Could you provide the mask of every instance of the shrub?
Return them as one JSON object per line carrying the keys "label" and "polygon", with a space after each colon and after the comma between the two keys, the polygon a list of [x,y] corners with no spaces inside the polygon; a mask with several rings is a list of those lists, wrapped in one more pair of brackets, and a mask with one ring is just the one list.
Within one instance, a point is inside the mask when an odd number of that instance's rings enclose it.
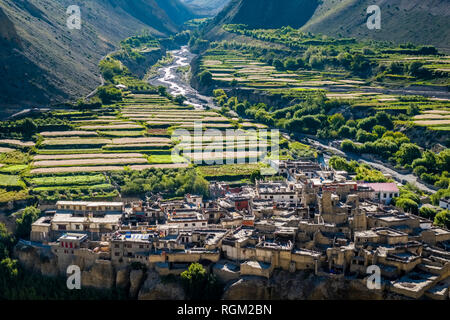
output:
{"label": "shrub", "polygon": [[450,211],[448,210],[444,210],[436,214],[434,221],[434,223],[435,225],[449,229],[450,229]]}

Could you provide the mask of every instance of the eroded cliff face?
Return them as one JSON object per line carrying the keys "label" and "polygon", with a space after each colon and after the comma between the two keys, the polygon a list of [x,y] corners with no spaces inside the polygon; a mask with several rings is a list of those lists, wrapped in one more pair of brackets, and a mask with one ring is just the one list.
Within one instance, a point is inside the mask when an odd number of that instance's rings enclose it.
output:
{"label": "eroded cliff face", "polygon": [[29,246],[21,246],[19,243],[14,249],[14,257],[19,260],[22,266],[28,271],[44,275],[51,276],[58,276],[59,274],[58,264],[56,259],[54,255],[50,253],[46,254],[42,251],[41,251]]}
{"label": "eroded cliff face", "polygon": [[54,277],[61,276],[66,276],[67,266],[71,264],[79,266],[81,270],[81,283],[82,287],[89,287],[99,289],[108,289],[119,288],[127,291],[130,298],[144,300],[181,300],[185,299],[185,294],[183,289],[179,283],[167,283],[163,282],[160,276],[154,270],[132,270],[131,267],[114,267],[109,260],[97,260],[93,262],[78,257],[70,260],[58,261],[58,257],[51,253],[49,249],[41,248],[37,248],[19,243],[14,249],[14,256],[26,270],[46,276]]}
{"label": "eroded cliff face", "polygon": [[369,290],[364,279],[350,279],[339,276],[332,275],[326,276],[317,276],[312,273],[306,272],[301,272],[291,273],[284,271],[275,271],[270,279],[252,276],[242,277],[235,281],[228,284],[223,295],[223,300],[246,300],[250,299],[265,300],[375,300],[398,299],[401,297],[387,292],[386,288],[383,285],[381,290]]}
{"label": "eroded cliff face", "polygon": [[[399,299],[402,297],[389,293],[384,286],[381,290],[368,290],[364,279],[350,279],[335,275],[317,276],[310,272],[302,272],[290,273],[286,271],[275,270],[270,279],[254,276],[242,276],[237,279],[230,280],[225,287],[222,299],[227,300],[364,300]],[[104,289],[120,288],[126,290],[130,298],[142,300],[186,300],[186,295],[180,282],[168,281],[161,277],[155,270],[134,270],[130,267],[114,267],[109,260],[97,260],[92,264],[81,261],[82,277],[81,282],[83,286]],[[65,276],[65,269],[60,266],[56,255],[28,246],[19,245],[14,249],[15,256],[27,270],[47,276]]]}
{"label": "eroded cliff face", "polygon": [[171,282],[163,282],[160,276],[154,271],[147,271],[147,277],[140,290],[138,296],[138,300],[182,300],[186,299],[185,293],[183,289],[179,283]]}

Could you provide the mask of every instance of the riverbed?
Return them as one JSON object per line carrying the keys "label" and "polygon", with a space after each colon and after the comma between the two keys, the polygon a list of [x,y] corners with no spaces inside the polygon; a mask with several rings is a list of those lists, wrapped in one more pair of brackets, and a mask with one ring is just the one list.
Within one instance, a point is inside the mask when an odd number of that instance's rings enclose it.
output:
{"label": "riverbed", "polygon": [[196,55],[190,52],[187,46],[183,46],[181,49],[169,51],[173,58],[173,62],[163,67],[158,70],[158,75],[150,79],[149,80],[149,84],[156,86],[164,85],[172,96],[183,95],[187,99],[184,104],[193,106],[197,109],[204,109],[204,105],[214,109],[214,103],[212,98],[200,94],[197,90],[192,87],[187,79],[179,69],[190,65]]}

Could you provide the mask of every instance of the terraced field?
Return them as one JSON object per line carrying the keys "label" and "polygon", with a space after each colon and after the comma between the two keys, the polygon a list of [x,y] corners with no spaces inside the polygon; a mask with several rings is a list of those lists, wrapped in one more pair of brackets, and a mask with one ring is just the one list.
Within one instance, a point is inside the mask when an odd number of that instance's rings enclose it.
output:
{"label": "terraced field", "polygon": [[[270,138],[261,140],[257,133],[248,129],[265,128],[265,126],[248,122],[240,124],[212,110],[197,110],[189,106],[175,104],[164,96],[152,94],[128,94],[121,103],[89,112],[69,111],[54,111],[54,116],[69,120],[70,126],[67,130],[47,130],[39,133],[38,143],[10,139],[0,140],[1,151],[9,152],[19,148],[35,148],[34,155],[30,158],[29,163],[20,165],[4,164],[1,168],[0,178],[3,178],[0,187],[17,188],[29,188],[31,194],[48,200],[65,198],[88,199],[115,198],[118,194],[109,177],[112,172],[128,170],[163,169],[180,169],[188,167],[192,163],[204,165],[225,162],[240,162],[252,159],[259,161],[258,156],[264,156],[263,151],[254,150],[254,145],[267,149],[270,144]],[[205,154],[199,163],[197,156],[200,152]],[[194,138],[195,129],[201,135]],[[20,172],[25,173],[22,178],[16,174]],[[226,132],[240,127],[237,131]]]}

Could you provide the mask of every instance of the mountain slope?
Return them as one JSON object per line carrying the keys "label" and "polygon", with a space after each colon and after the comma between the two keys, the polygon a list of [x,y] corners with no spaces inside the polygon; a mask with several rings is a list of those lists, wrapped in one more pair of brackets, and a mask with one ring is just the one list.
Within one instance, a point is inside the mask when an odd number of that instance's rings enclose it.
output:
{"label": "mountain slope", "polygon": [[[168,35],[180,31],[179,22],[184,18],[189,19],[191,14],[189,10],[181,11],[183,15],[175,18],[179,13],[172,11],[168,13],[159,6],[157,0],[86,0],[80,3],[82,24],[82,30],[69,30],[66,25],[66,9],[74,2],[70,0],[1,0],[0,5],[0,58],[2,62],[0,69],[0,97],[0,109],[4,115],[26,107],[38,107],[79,97],[93,90],[99,83],[97,65],[102,56],[113,50],[121,40],[145,30],[159,36]],[[178,0],[170,0],[175,7]]]}
{"label": "mountain slope", "polygon": [[178,25],[182,24],[186,21],[195,17],[194,13],[181,1],[177,0],[155,0],[158,5],[161,9],[165,11],[169,18]]}
{"label": "mountain slope", "polygon": [[297,28],[302,26],[311,18],[319,4],[319,0],[232,0],[230,4],[216,17],[215,24],[245,24],[250,27],[259,28],[278,28],[284,26],[289,26]]}
{"label": "mountain slope", "polygon": [[230,0],[181,0],[197,14],[203,16],[213,16],[217,14],[219,12],[228,4]]}
{"label": "mountain slope", "polygon": [[[323,0],[323,3],[319,6],[311,19],[302,29],[306,31],[331,35],[341,35],[345,37],[368,38],[378,40],[385,40],[399,43],[412,42],[418,44],[432,44],[444,49],[450,49],[450,4],[448,0],[430,0],[426,1],[420,0]],[[381,30],[369,30],[366,25],[368,15],[365,10],[371,5],[378,5],[381,10]]]}
{"label": "mountain slope", "polygon": [[[361,39],[371,39],[401,43],[412,42],[416,44],[431,44],[450,52],[450,9],[449,0],[300,0],[232,0],[230,4],[221,11],[206,29],[209,39],[212,34],[220,34],[220,27],[224,24],[244,24],[256,28],[277,28],[283,26],[290,26],[314,33],[321,33],[334,36],[353,37]],[[382,19],[381,30],[369,30],[366,24],[368,17],[367,8],[372,5],[380,5]]]}

